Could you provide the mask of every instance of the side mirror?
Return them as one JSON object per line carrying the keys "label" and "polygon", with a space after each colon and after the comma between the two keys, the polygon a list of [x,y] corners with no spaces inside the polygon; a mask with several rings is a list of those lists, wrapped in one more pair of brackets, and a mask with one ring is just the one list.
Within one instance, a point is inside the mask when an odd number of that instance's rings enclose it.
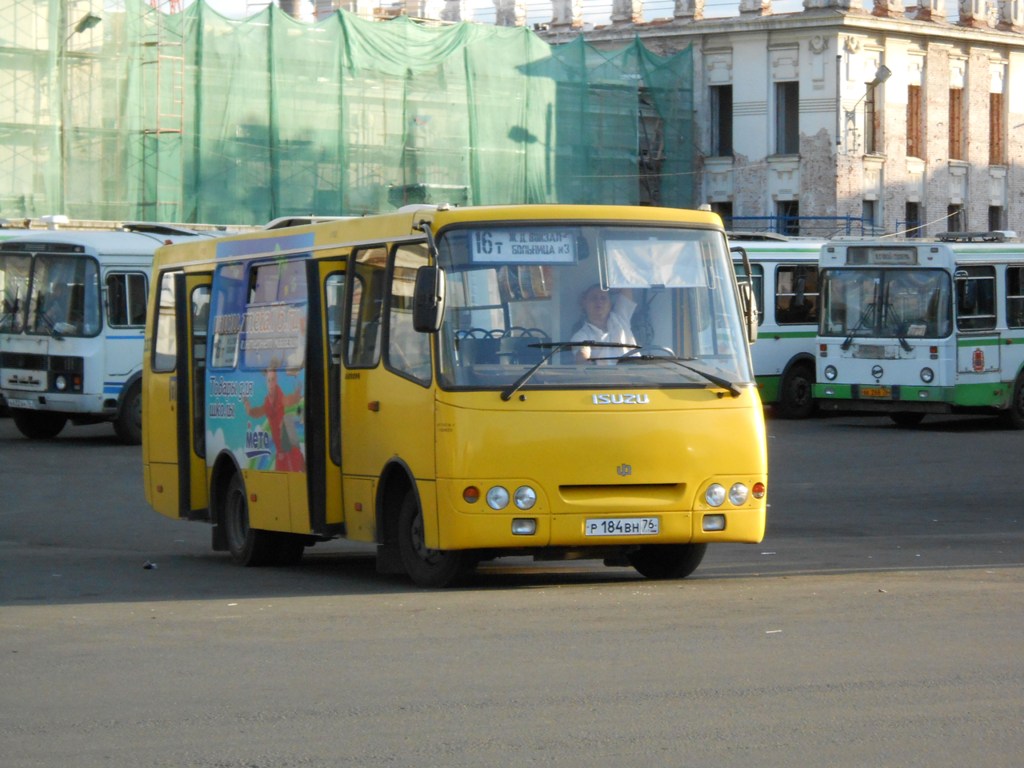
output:
{"label": "side mirror", "polygon": [[439,330],[443,319],[445,307],[445,290],[446,284],[444,271],[435,266],[424,266],[417,270],[414,289],[413,304],[413,326],[416,332],[433,333]]}
{"label": "side mirror", "polygon": [[757,340],[758,332],[758,318],[759,314],[757,304],[752,285],[747,280],[739,283],[740,294],[743,305],[744,316],[748,338],[748,343],[753,343]]}

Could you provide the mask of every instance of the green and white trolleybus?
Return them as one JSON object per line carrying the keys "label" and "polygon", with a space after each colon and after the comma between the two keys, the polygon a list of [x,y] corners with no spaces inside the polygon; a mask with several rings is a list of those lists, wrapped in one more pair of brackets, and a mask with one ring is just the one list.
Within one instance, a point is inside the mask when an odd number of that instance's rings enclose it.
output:
{"label": "green and white trolleybus", "polygon": [[821,303],[815,395],[823,409],[873,411],[887,414],[899,425],[914,426],[928,414],[996,412],[1013,428],[1024,429],[1024,245],[1010,232],[986,233],[949,233],[933,241],[889,240],[836,242],[823,246],[821,258]]}
{"label": "green and white trolleybus", "polygon": [[779,417],[794,419],[805,418],[814,414],[813,386],[815,379],[815,355],[818,320],[818,262],[824,239],[763,236],[756,237],[734,234],[729,237],[737,274],[742,277],[745,271],[743,260],[737,257],[741,248],[750,262],[753,290],[758,309],[758,343],[751,347],[752,360],[762,402],[770,406]]}

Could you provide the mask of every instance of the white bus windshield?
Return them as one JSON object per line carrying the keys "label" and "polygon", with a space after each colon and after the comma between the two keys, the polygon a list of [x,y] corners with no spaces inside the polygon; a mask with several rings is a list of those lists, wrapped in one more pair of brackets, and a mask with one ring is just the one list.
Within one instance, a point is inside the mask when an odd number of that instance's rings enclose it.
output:
{"label": "white bus windshield", "polygon": [[820,328],[822,336],[893,338],[945,338],[952,330],[951,278],[945,271],[934,269],[896,269],[852,268],[826,270],[823,277],[824,308]]}
{"label": "white bus windshield", "polygon": [[529,387],[707,387],[723,381],[733,385],[752,381],[727,244],[721,232],[663,227],[547,224],[534,222],[528,225],[499,224],[446,230],[439,239],[439,262],[447,277],[446,317],[440,333],[439,381],[444,388],[509,388],[529,372]]}
{"label": "white bus windshield", "polygon": [[11,333],[22,333],[57,336],[92,336],[99,333],[101,323],[98,270],[95,259],[47,254],[39,254],[35,256],[2,254],[0,258],[0,285],[3,291],[3,311],[0,317],[0,331]]}

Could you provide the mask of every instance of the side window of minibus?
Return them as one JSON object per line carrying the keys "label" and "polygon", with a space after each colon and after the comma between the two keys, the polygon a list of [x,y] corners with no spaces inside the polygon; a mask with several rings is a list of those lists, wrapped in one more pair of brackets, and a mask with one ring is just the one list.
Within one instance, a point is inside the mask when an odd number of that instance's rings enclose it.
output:
{"label": "side window of minibus", "polygon": [[379,362],[381,347],[380,343],[387,253],[384,247],[373,247],[356,252],[354,256],[355,265],[350,314],[346,363],[348,367],[373,367]]}
{"label": "side window of minibus", "polygon": [[159,286],[159,293],[157,303],[157,315],[154,321],[152,371],[157,372],[170,372],[175,370],[177,353],[177,340],[175,318],[175,305],[174,272],[167,272],[161,275]]}

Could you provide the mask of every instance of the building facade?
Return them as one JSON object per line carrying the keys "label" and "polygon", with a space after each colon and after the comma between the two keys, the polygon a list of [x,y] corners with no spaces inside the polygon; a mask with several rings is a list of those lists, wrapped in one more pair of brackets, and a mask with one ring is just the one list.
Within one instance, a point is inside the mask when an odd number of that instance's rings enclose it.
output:
{"label": "building facade", "polygon": [[[586,5],[578,0],[554,0],[550,23],[533,25],[548,42],[559,43],[582,34],[592,45],[614,49],[639,36],[656,53],[671,54],[693,45],[695,53],[695,130],[701,200],[731,219],[735,228],[765,228],[823,235],[866,229],[921,237],[948,230],[1024,229],[1024,0],[961,0],[957,8],[947,8],[945,0],[928,0],[921,6],[905,7],[900,0],[877,0],[867,7],[859,0],[804,0],[802,12],[774,14],[770,0],[740,0],[735,17],[705,18],[703,0],[675,0],[672,18],[647,20],[640,0],[614,0],[608,24],[592,28],[585,20]],[[448,20],[463,18],[465,3],[396,3],[393,11]],[[495,0],[496,24],[525,24],[527,6],[520,0]]]}
{"label": "building facade", "polygon": [[[842,233],[858,220],[878,232],[925,236],[944,231],[1024,230],[1024,2],[961,2],[958,19],[948,22],[942,0],[931,0],[931,6],[905,9],[901,3],[879,0],[872,9],[861,8],[856,0],[806,0],[803,13],[772,15],[770,3],[742,1],[738,18],[703,19],[699,3],[677,9],[677,17],[666,24],[615,24],[585,33],[589,42],[614,46],[634,34],[659,53],[695,46],[695,113],[702,199],[740,226],[768,221],[776,228],[804,234]],[[555,26],[547,34],[550,40],[572,32]]]}

